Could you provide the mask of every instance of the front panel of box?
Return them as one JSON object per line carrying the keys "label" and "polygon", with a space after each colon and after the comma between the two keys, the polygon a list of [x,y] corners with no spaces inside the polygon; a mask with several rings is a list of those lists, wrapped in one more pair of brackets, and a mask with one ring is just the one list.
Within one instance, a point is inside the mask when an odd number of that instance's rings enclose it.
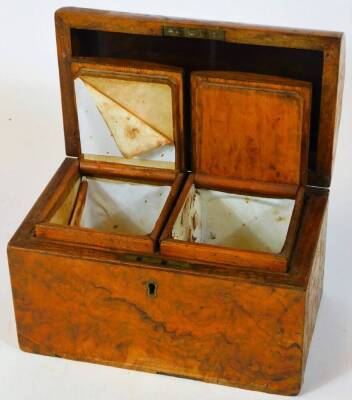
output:
{"label": "front panel of box", "polygon": [[83,360],[105,363],[123,367],[196,378],[203,380],[274,392],[296,393],[300,388],[301,378],[305,291],[286,289],[208,277],[194,276],[187,273],[155,270],[146,267],[100,262],[17,250],[11,251],[10,258],[14,292],[21,295],[15,297],[15,308],[20,345],[25,350]]}

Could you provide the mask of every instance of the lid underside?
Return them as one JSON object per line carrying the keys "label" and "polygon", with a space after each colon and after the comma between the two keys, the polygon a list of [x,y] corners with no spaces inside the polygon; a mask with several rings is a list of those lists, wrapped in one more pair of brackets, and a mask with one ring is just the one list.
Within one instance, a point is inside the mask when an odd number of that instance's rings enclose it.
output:
{"label": "lid underside", "polygon": [[255,74],[204,71],[191,74],[192,93],[192,111],[194,146],[193,163],[196,173],[207,175],[238,179],[245,181],[264,182],[277,184],[298,185],[306,183],[307,157],[307,140],[309,132],[309,123],[311,88],[309,83]]}
{"label": "lid underside", "polygon": [[[308,173],[308,184],[319,186],[329,186],[335,145],[335,132],[338,126],[342,88],[342,81],[339,77],[343,71],[343,47],[342,34],[337,33],[270,28],[213,22],[185,21],[175,19],[88,10],[83,11],[74,8],[60,10],[56,15],[57,34],[66,146],[67,154],[73,156],[81,155],[78,123],[75,108],[72,71],[66,67],[76,60],[87,59],[96,61],[129,59],[178,67],[184,69],[184,145],[185,169],[192,170],[190,73],[201,70],[249,72],[288,78],[310,82],[312,86],[312,104],[310,118]],[[164,27],[178,27],[173,30]]]}
{"label": "lid underside", "polygon": [[[118,163],[171,169],[175,169],[175,139],[179,125],[178,109],[174,103],[178,101],[180,88],[172,79],[175,73],[168,77],[155,75],[159,72],[155,68],[149,73],[148,69],[137,69],[133,62],[126,61],[116,66],[97,64],[95,70],[93,63],[88,69],[86,65],[75,64],[76,73],[74,81],[75,96],[80,136],[81,154],[87,158],[94,158]],[[165,76],[165,71],[161,71]]]}

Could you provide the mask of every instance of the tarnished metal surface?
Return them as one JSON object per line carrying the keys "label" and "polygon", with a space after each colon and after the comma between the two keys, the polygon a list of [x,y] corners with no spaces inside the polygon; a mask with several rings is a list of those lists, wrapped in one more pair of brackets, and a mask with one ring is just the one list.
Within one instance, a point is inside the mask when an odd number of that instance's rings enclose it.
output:
{"label": "tarnished metal surface", "polygon": [[187,28],[176,26],[163,26],[163,32],[164,36],[177,37],[193,38],[202,39],[216,40],[225,41],[225,30],[213,29]]}

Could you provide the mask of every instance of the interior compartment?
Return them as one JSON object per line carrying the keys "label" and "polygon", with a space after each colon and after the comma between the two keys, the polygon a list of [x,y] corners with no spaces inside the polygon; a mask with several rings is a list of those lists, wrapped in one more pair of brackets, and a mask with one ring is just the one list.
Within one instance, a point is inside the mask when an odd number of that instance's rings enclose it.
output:
{"label": "interior compartment", "polygon": [[255,191],[244,190],[231,186],[226,186],[227,181],[218,181],[212,185],[205,181],[200,180],[196,174],[191,174],[188,178],[160,238],[160,251],[162,256],[204,264],[220,264],[225,266],[242,267],[277,272],[286,272],[289,265],[301,218],[304,201],[304,187],[299,187],[296,193],[290,193],[283,191],[279,193],[259,193]]}
{"label": "interior compartment", "polygon": [[133,235],[143,235],[151,233],[155,225],[170,192],[171,186],[166,186],[126,182],[120,181],[114,181],[96,178],[89,178],[88,190],[86,202],[82,216],[81,223],[81,227],[92,228],[112,232]]}
{"label": "interior compartment", "polygon": [[[146,235],[152,232],[161,213],[171,189],[171,185],[166,185],[148,184],[136,182],[128,182],[121,180],[116,180],[92,177],[83,177],[81,182],[77,181],[74,185],[62,204],[51,218],[49,222],[83,227],[111,233],[125,234],[130,235]],[[87,182],[87,190],[82,203],[78,204],[79,186],[83,182]],[[72,219],[77,207],[82,207],[81,218],[73,224]]]}
{"label": "interior compartment", "polygon": [[60,200],[56,202],[45,221],[36,226],[36,235],[44,238],[117,250],[153,254],[158,248],[158,239],[183,182],[183,71],[179,68],[129,60],[81,60],[70,63],[74,104],[77,114],[79,138],[79,161],[74,175],[76,182],[69,182],[65,188],[61,188]]}
{"label": "interior compartment", "polygon": [[295,203],[293,199],[248,196],[220,191],[197,188],[193,184],[189,191],[184,204],[178,215],[172,230],[172,238],[178,240],[189,242],[203,243],[237,249],[275,253],[280,253],[284,245]]}
{"label": "interior compartment", "polygon": [[207,263],[214,263],[284,272],[288,266],[300,216],[303,196],[302,192],[306,178],[307,164],[307,145],[311,97],[311,85],[307,82],[256,74],[222,71],[196,71],[191,75],[193,154],[194,172],[187,181],[161,238],[161,253],[167,256]]}

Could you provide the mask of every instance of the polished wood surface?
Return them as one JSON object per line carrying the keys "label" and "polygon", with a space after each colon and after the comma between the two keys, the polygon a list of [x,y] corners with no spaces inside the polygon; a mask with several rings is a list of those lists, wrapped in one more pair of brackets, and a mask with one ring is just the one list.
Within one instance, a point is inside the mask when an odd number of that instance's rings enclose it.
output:
{"label": "polished wood surface", "polygon": [[[153,17],[85,9],[65,8],[57,11],[55,18],[66,150],[68,155],[9,243],[8,256],[19,344],[24,351],[195,379],[273,393],[291,395],[297,394],[301,387],[322,291],[325,251],[327,202],[330,182],[343,87],[344,53],[342,33],[325,32]],[[229,158],[219,159],[219,165],[206,161],[204,170],[196,170],[198,149],[192,157],[191,74],[198,71],[220,71],[224,79],[235,71],[263,76],[280,76],[281,84],[298,80],[308,82],[312,86],[309,130],[303,117],[308,101],[302,108],[303,139],[289,147],[285,135],[276,137],[288,153],[288,161],[280,159],[275,165],[276,172],[247,162],[247,168],[239,173]],[[82,68],[93,68],[98,72],[119,69],[124,60],[133,60],[134,67],[153,70],[156,64],[183,70],[182,99],[178,105],[181,128],[179,132],[176,171],[148,164],[133,166],[114,163],[103,157],[94,159],[81,153],[80,139],[74,89],[74,79]],[[270,259],[257,252],[228,254],[190,248],[182,255],[182,248],[172,248],[172,257],[163,253],[163,243],[167,243],[174,216],[182,205],[192,182],[200,187],[266,196],[297,199],[287,239],[280,257]],[[152,233],[144,236],[113,235],[93,229],[49,223],[72,189],[84,175],[173,185],[170,195]],[[263,157],[259,159],[268,163],[276,153],[263,147]],[[249,133],[241,143],[243,155],[251,148]],[[209,136],[209,146],[226,153],[221,143],[212,143]],[[309,95],[307,84],[298,84],[305,98]],[[265,85],[280,85],[276,78],[267,78]],[[187,171],[195,173],[184,183]],[[178,36],[169,36],[173,29]]]}
{"label": "polished wood surface", "polygon": [[[178,240],[172,238],[172,231],[178,216],[185,202],[191,187],[194,183],[197,188],[198,186],[197,175],[190,174],[184,186],[176,204],[166,224],[160,239],[160,251],[163,256],[189,261],[216,264],[222,264],[269,271],[286,272],[288,268],[293,247],[301,221],[304,197],[304,187],[300,187],[296,193],[288,192],[281,192],[279,196],[277,192],[267,192],[263,193],[258,191],[249,192],[242,188],[238,192],[235,180],[231,188],[221,186],[222,178],[219,184],[215,185],[216,189],[224,190],[229,193],[242,193],[247,194],[254,193],[260,196],[274,195],[278,197],[289,198],[295,198],[295,205],[289,226],[285,242],[281,252],[277,254],[258,251],[236,249],[234,248],[227,248],[217,245],[189,242]],[[213,185],[200,186],[209,189],[214,189]]]}
{"label": "polished wood surface", "polygon": [[[17,277],[13,288],[23,295],[16,301],[19,341],[23,350],[69,358],[105,363],[126,368],[139,369],[214,382],[273,392],[297,393],[300,383],[304,322],[303,316],[305,300],[304,291],[253,285],[245,283],[142,268],[118,263],[112,265],[108,263],[36,253],[25,256],[22,250],[12,252],[13,272]],[[37,312],[27,311],[23,298],[31,302],[31,308]],[[156,287],[155,296],[148,294],[148,284]],[[30,265],[37,269],[37,273],[30,273]]]}
{"label": "polished wood surface", "polygon": [[74,226],[79,226],[84,208],[85,203],[87,195],[88,187],[88,181],[84,180],[80,182],[80,186],[79,186],[77,195],[72,214],[70,218],[69,225]]}
{"label": "polished wood surface", "polygon": [[290,222],[285,242],[280,254],[287,259],[289,259],[291,255],[297,236],[298,229],[301,223],[303,206],[304,200],[305,187],[301,186],[299,189],[295,198],[295,203]]}
{"label": "polished wood surface", "polygon": [[[182,263],[169,263],[167,258],[160,258],[168,262],[158,264],[158,269],[179,272],[183,271],[193,275],[220,276],[226,279],[236,278],[261,285],[266,285],[270,284],[288,287],[300,287],[308,284],[307,271],[312,267],[313,257],[321,232],[323,221],[319,220],[326,210],[329,191],[325,189],[307,187],[303,204],[302,217],[296,242],[288,272],[283,274],[270,273],[265,271],[254,271],[244,268],[228,267],[221,265],[210,267],[204,264]],[[25,218],[9,242],[9,251],[14,246],[26,248],[38,251],[45,251],[56,254],[64,249],[66,255],[95,259],[97,253],[108,262],[126,259],[124,252],[116,250],[110,251],[106,249],[92,249],[83,245],[79,246],[71,246],[67,243],[59,243],[38,240],[35,235],[34,226],[44,220],[48,213],[48,204],[58,193],[59,184],[77,170],[78,164],[76,159],[66,157]],[[142,262],[142,265],[151,266],[150,262]]]}
{"label": "polished wood surface", "polygon": [[171,181],[175,179],[177,175],[175,171],[168,169],[153,168],[119,164],[115,162],[114,163],[107,161],[91,160],[81,157],[79,160],[80,171],[84,174],[90,176],[100,176],[108,178],[120,178],[125,177],[125,179],[143,179],[150,182],[167,181]]}
{"label": "polished wood surface", "polygon": [[[175,176],[175,171],[160,170],[158,175],[158,170],[154,171],[135,168],[128,166],[120,166],[113,163],[102,163],[89,160],[84,163],[82,168],[75,160],[67,175],[57,187],[48,201],[52,208],[48,208],[43,217],[35,226],[35,235],[41,239],[67,242],[73,244],[82,244],[89,246],[128,251],[132,252],[153,254],[159,247],[158,240],[184,182],[184,174],[180,173]],[[91,228],[79,227],[79,221],[83,211],[88,185],[87,181],[82,181],[80,185],[70,220],[65,224],[52,223],[49,217],[65,200],[68,193],[75,183],[72,177],[78,178],[79,174],[100,177],[106,177],[124,180],[128,182],[136,182],[150,184],[170,185],[171,189],[165,203],[152,231],[145,235],[134,235],[106,232]]]}
{"label": "polished wood surface", "polygon": [[[129,58],[178,66],[187,70],[187,74],[200,69],[236,70],[274,75],[313,82],[313,86],[308,181],[313,186],[329,186],[335,147],[342,95],[344,63],[344,45],[342,33],[269,27],[265,27],[231,23],[183,20],[77,8],[64,8],[56,12],[56,28],[66,146],[67,154],[73,156],[80,155],[80,147],[78,123],[74,100],[73,87],[72,62],[78,57]],[[224,32],[224,41],[162,36],[164,27],[169,25],[185,29],[214,30]],[[185,114],[185,143],[190,145],[190,116]],[[189,100],[189,88],[186,75],[185,91],[187,104]],[[210,48],[216,49],[217,58],[212,57]]]}
{"label": "polished wood surface", "polygon": [[38,223],[35,228],[35,233],[38,238],[47,240],[51,240],[59,242],[67,242],[71,244],[80,244],[97,248],[101,247],[111,249],[116,249],[120,250],[146,254],[153,254],[155,249],[155,241],[148,235],[127,235],[116,233],[110,233],[90,228],[86,228],[77,226],[72,226],[53,224],[49,222],[44,223]]}
{"label": "polished wood surface", "polygon": [[247,180],[252,187],[254,182],[267,182],[297,185],[306,183],[309,124],[311,97],[311,87],[308,83],[254,74],[222,72],[198,72],[191,75],[192,94],[193,158],[194,172],[202,174]]}
{"label": "polished wood surface", "polygon": [[56,185],[70,173],[75,160],[67,159],[39,199],[11,241],[8,250],[19,342],[23,350],[32,352],[198,379],[246,388],[282,394],[296,394],[301,387],[303,371],[321,292],[325,236],[324,228],[328,191],[307,188],[301,224],[288,273],[271,273],[264,271],[187,263],[178,265],[165,259],[158,264],[142,257],[130,262],[123,253],[64,242],[54,242],[37,238],[33,234],[33,228],[42,218],[45,206],[56,190]]}
{"label": "polished wood surface", "polygon": [[160,243],[161,254],[167,257],[184,260],[191,260],[194,262],[208,263],[213,265],[214,263],[238,266],[247,268],[277,272],[285,272],[287,269],[288,259],[280,254],[274,254],[257,251],[249,251],[245,250],[228,248],[214,245],[182,241],[174,239],[166,239]]}
{"label": "polished wood surface", "polygon": [[298,189],[298,185],[292,184],[286,184],[251,180],[251,181],[226,177],[195,173],[195,181],[199,187],[206,188],[212,188],[214,189],[232,192],[250,194],[254,194],[258,196],[262,196],[281,197],[285,196],[289,198],[293,198],[296,196]]}

